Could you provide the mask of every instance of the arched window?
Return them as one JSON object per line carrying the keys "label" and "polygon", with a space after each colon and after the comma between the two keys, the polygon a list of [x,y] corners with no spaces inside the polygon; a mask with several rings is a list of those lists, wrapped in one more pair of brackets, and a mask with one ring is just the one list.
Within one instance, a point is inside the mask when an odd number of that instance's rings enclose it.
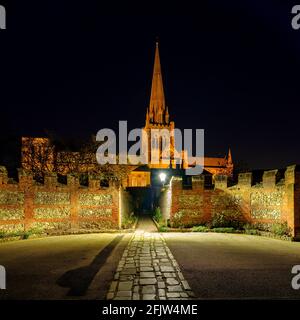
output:
{"label": "arched window", "polygon": [[152,148],[154,149],[158,149],[159,147],[158,137],[159,136],[155,135],[152,141]]}

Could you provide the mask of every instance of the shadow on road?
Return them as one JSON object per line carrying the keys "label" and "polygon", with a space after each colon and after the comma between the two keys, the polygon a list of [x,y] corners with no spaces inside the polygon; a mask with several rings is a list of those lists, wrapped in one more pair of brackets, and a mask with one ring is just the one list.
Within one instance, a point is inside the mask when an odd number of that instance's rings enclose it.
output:
{"label": "shadow on road", "polygon": [[121,240],[125,235],[118,235],[102,250],[99,253],[94,259],[90,265],[79,268],[78,269],[70,270],[65,273],[57,280],[57,284],[62,287],[66,287],[71,289],[67,292],[67,296],[83,296],[86,292],[94,278],[102,266],[103,266],[113,250],[116,246]]}

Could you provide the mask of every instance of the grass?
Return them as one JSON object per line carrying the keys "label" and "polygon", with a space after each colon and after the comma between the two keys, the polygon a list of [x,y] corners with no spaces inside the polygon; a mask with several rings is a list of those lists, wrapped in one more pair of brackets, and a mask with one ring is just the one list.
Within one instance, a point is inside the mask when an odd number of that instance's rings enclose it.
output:
{"label": "grass", "polygon": [[168,231],[168,227],[164,226],[159,226],[158,229],[159,232],[167,232]]}
{"label": "grass", "polygon": [[190,231],[195,232],[209,232],[210,230],[208,227],[200,225],[201,226],[196,226],[192,227],[192,230]]}
{"label": "grass", "polygon": [[43,233],[43,231],[39,229],[32,229],[24,231],[8,232],[0,232],[0,239],[2,239],[14,237],[21,237],[19,238],[25,240],[28,239],[31,235],[35,235]]}
{"label": "grass", "polygon": [[122,223],[122,228],[125,229],[129,229],[133,227],[136,222],[137,218],[136,216],[132,215],[133,216],[124,217]]}
{"label": "grass", "polygon": [[186,227],[178,228],[167,228],[163,226],[161,228],[161,232],[174,231],[185,232],[183,231],[192,232],[199,232],[206,233],[204,232],[227,233],[235,233],[259,236],[266,235],[270,237],[280,238],[280,239],[284,240],[288,239],[289,240],[291,239],[290,234],[290,230],[286,223],[274,223],[272,227],[266,232],[264,232],[254,225],[252,224],[245,224],[242,228],[226,227],[215,227],[208,225],[197,225],[190,228]]}
{"label": "grass", "polygon": [[245,229],[244,233],[250,235],[260,235],[260,232],[256,229]]}
{"label": "grass", "polygon": [[238,231],[235,228],[231,227],[219,227],[217,228],[212,228],[211,230],[212,232],[221,233],[235,233]]}
{"label": "grass", "polygon": [[160,224],[162,221],[162,215],[161,211],[159,207],[156,207],[153,213],[153,217],[156,221],[156,222]]}

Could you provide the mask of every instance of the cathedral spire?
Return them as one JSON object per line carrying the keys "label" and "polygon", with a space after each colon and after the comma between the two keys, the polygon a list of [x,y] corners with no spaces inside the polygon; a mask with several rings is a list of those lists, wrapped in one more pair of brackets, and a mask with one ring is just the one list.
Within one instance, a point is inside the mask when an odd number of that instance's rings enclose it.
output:
{"label": "cathedral spire", "polygon": [[230,164],[234,163],[232,162],[232,158],[231,149],[229,148],[227,159],[227,163]]}
{"label": "cathedral spire", "polygon": [[165,112],[165,101],[163,85],[160,60],[158,42],[156,42],[156,46],[155,55],[153,75],[152,82],[151,94],[149,107],[150,117],[150,119],[153,114],[153,119],[151,119],[152,121],[156,123],[161,123],[163,122],[163,118],[162,116]]}

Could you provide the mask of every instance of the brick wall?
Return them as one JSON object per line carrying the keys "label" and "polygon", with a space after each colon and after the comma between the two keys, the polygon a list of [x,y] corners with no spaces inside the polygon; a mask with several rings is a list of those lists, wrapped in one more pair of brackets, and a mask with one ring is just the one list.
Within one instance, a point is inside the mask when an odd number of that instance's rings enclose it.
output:
{"label": "brick wall", "polygon": [[[292,231],[292,235],[295,237],[300,237],[300,173],[297,166],[289,166],[285,171],[285,177],[279,181],[278,170],[264,171],[262,181],[253,185],[252,182],[252,172],[239,174],[237,185],[227,186],[227,176],[214,176],[214,188],[204,188],[204,176],[192,177],[192,186],[186,189],[182,184],[182,179],[178,177],[173,177],[170,186],[171,200],[169,206],[164,205],[164,214],[168,216],[171,222],[174,226],[191,226],[199,224],[210,223],[213,219],[214,215],[219,214],[238,220],[242,223],[247,223],[266,225],[270,225],[276,222],[287,222]],[[167,204],[166,196],[165,192],[165,199],[161,199],[161,203]]]}
{"label": "brick wall", "polygon": [[51,174],[45,177],[44,184],[40,184],[34,181],[31,175],[22,170],[19,171],[19,183],[9,180],[5,168],[1,167],[0,174],[0,232],[9,232],[29,230],[35,229],[49,231],[93,230],[110,229],[118,229],[121,225],[121,221],[122,211],[120,198],[121,192],[127,193],[115,185],[105,188],[100,188],[100,180],[96,178],[90,178],[88,186],[80,186],[77,176],[67,175],[67,184],[58,183],[57,178],[55,174]]}

